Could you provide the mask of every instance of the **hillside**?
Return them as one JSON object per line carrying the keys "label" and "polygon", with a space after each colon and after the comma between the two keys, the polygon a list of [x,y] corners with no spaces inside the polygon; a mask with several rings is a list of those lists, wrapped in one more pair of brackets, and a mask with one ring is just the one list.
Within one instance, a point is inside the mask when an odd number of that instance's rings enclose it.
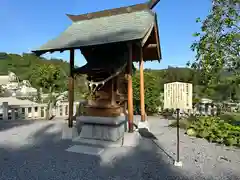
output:
{"label": "hillside", "polygon": [[61,84],[62,88],[66,90],[67,86],[66,78],[69,72],[69,64],[61,59],[52,59],[48,60],[48,59],[42,57],[38,57],[33,54],[28,54],[26,53],[22,55],[14,54],[0,53],[0,75],[4,75],[8,74],[8,71],[14,72],[19,78],[21,80],[29,80],[33,87],[39,89],[38,85],[30,78],[33,74],[34,72],[34,68],[36,68],[36,66],[40,66],[45,64],[48,65],[52,64],[59,67],[61,71],[61,76],[62,76],[60,84]]}
{"label": "hillside", "polygon": [[[232,73],[224,73],[219,80],[215,83],[208,87],[203,83],[202,79],[201,74],[192,69],[188,68],[180,68],[168,67],[167,69],[157,70],[145,69],[145,91],[147,91],[149,81],[153,81],[154,78],[156,81],[157,94],[163,92],[163,87],[164,83],[173,82],[175,81],[192,83],[194,88],[194,93],[197,97],[201,97],[212,98],[218,100],[226,100],[230,98],[236,100],[240,99],[240,94],[239,87],[232,83],[233,76],[229,75]],[[0,53],[0,75],[4,75],[11,71],[15,73],[22,80],[24,79],[29,80],[33,87],[40,89],[32,77],[31,76],[35,74],[34,70],[36,66],[47,65],[51,64],[60,68],[61,72],[61,77],[58,83],[60,85],[58,91],[67,90],[67,77],[69,73],[69,63],[61,59],[47,59],[42,57],[38,57],[32,54],[26,54],[21,55],[15,54],[9,54],[2,52],[4,53]],[[82,94],[87,90],[85,83],[84,77],[78,77],[75,82],[75,92]],[[135,84],[133,84],[134,87],[138,87],[139,76],[139,72],[137,70],[133,78]],[[133,90],[138,94],[138,88]]]}
{"label": "hillside", "polygon": [[11,71],[15,73],[21,80],[24,79],[29,79],[30,75],[31,75],[32,71],[36,66],[36,65],[49,64],[53,64],[60,67],[64,72],[68,74],[69,70],[69,66],[68,63],[60,59],[54,59],[48,60],[42,57],[38,57],[33,54],[30,54],[26,53],[21,56],[22,55],[14,54],[0,53],[0,73],[1,75],[8,74],[8,71]]}

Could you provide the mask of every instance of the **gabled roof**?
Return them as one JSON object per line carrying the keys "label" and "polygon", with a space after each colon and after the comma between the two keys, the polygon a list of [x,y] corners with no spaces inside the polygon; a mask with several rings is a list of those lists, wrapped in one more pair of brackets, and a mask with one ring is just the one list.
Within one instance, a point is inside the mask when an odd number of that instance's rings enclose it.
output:
{"label": "gabled roof", "polygon": [[47,52],[60,51],[67,50],[73,48],[78,48],[86,46],[98,45],[111,43],[128,41],[137,40],[143,39],[153,29],[155,22],[155,14],[149,9],[144,9],[144,10],[115,15],[111,16],[107,16],[96,18],[86,20],[76,21],[59,36],[33,51],[39,55]]}
{"label": "gabled roof", "polygon": [[14,97],[0,97],[0,104],[2,104],[4,102],[8,102],[8,105],[36,105],[39,103],[32,102],[34,101],[26,100],[21,100]]}

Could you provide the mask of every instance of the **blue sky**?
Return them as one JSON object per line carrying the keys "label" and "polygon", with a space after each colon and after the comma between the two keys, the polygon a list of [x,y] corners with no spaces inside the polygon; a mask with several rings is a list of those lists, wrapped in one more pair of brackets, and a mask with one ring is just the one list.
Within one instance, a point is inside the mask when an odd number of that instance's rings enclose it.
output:
{"label": "blue sky", "polygon": [[[21,0],[0,0],[0,20],[1,24],[0,31],[0,52],[17,53],[29,52],[32,49],[40,46],[49,40],[57,36],[67,28],[72,23],[65,14],[81,14],[89,12],[93,12],[105,9],[113,8],[145,2],[144,0],[78,0]],[[211,0],[161,0],[159,4],[155,7],[154,11],[157,12],[159,27],[162,52],[163,59],[160,63],[156,62],[149,62],[145,63],[145,68],[161,69],[170,66],[185,66],[187,61],[194,59],[194,53],[190,50],[190,46],[194,39],[191,35],[200,29],[199,25],[195,23],[195,19],[198,17],[204,18],[208,13],[210,8]],[[67,51],[63,53],[55,53],[45,56],[49,57],[62,58],[68,61],[69,55]],[[75,58],[77,66],[85,64],[85,60],[78,51]]]}

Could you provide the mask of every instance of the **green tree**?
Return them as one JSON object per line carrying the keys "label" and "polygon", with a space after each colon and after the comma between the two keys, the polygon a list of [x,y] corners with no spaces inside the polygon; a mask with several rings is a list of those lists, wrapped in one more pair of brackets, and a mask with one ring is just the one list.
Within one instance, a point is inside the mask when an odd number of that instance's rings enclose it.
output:
{"label": "green tree", "polygon": [[192,69],[188,68],[181,68],[173,67],[169,66],[168,69],[165,70],[163,77],[165,81],[165,83],[178,82],[184,82],[191,83],[193,82],[193,78],[195,74]]}
{"label": "green tree", "polygon": [[74,99],[77,100],[86,99],[88,94],[88,87],[86,83],[86,75],[77,75],[74,84],[75,82],[74,91],[75,92]]}
{"label": "green tree", "polygon": [[[160,94],[159,77],[155,76],[151,71],[145,71],[144,74],[145,95],[145,109],[148,115],[149,114],[153,114],[158,112],[158,108],[161,104]],[[140,78],[139,71],[137,71],[133,79],[133,91],[134,107],[135,111],[140,111]]]}
{"label": "green tree", "polygon": [[212,7],[210,13],[205,20],[201,21],[199,17],[196,21],[201,24],[202,22],[201,31],[194,34],[194,36],[198,39],[192,44],[191,49],[196,52],[196,60],[190,65],[196,69],[200,69],[204,79],[203,79],[206,84],[212,83],[221,74],[223,70],[228,70],[234,73],[239,82],[240,56],[239,57],[240,48],[240,22],[240,11],[239,0],[212,0]]}
{"label": "green tree", "polygon": [[31,77],[30,79],[31,81],[32,82],[38,85],[38,86],[43,88],[49,92],[51,92],[58,91],[60,87],[59,85],[60,77],[61,79],[60,72],[60,68],[56,66],[52,65],[44,65],[40,66],[36,66],[34,69],[34,72]]}
{"label": "green tree", "polygon": [[56,92],[56,90],[59,90],[59,83],[61,78],[60,74],[60,70],[59,67],[52,65],[44,65],[40,66],[37,66],[34,70],[35,73],[31,76],[31,81],[36,83],[39,86],[47,90],[48,90],[49,94],[47,106],[47,119],[50,119],[51,117],[51,110],[53,105],[55,104],[57,96],[53,95],[53,92]]}

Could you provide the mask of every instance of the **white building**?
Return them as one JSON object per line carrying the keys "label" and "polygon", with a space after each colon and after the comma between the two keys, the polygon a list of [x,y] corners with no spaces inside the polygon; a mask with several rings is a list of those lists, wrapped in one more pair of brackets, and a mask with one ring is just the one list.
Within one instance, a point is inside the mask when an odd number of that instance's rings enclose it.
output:
{"label": "white building", "polygon": [[4,75],[0,76],[0,85],[4,91],[5,92],[5,96],[13,96],[22,97],[26,97],[34,95],[37,95],[37,89],[33,88],[29,82],[30,81],[24,80],[21,82],[20,82],[18,77],[13,72],[9,72],[9,74],[8,75]]}
{"label": "white building", "polygon": [[[0,120],[3,113],[3,103],[7,102],[8,104],[8,106],[15,106],[15,108],[25,107],[29,107],[27,109],[28,116],[37,115],[38,111],[34,108],[34,109],[33,111],[31,107],[32,107],[36,107],[40,104],[31,101],[29,100],[21,100],[14,97],[0,97]],[[11,111],[9,108],[8,112],[10,113]]]}

